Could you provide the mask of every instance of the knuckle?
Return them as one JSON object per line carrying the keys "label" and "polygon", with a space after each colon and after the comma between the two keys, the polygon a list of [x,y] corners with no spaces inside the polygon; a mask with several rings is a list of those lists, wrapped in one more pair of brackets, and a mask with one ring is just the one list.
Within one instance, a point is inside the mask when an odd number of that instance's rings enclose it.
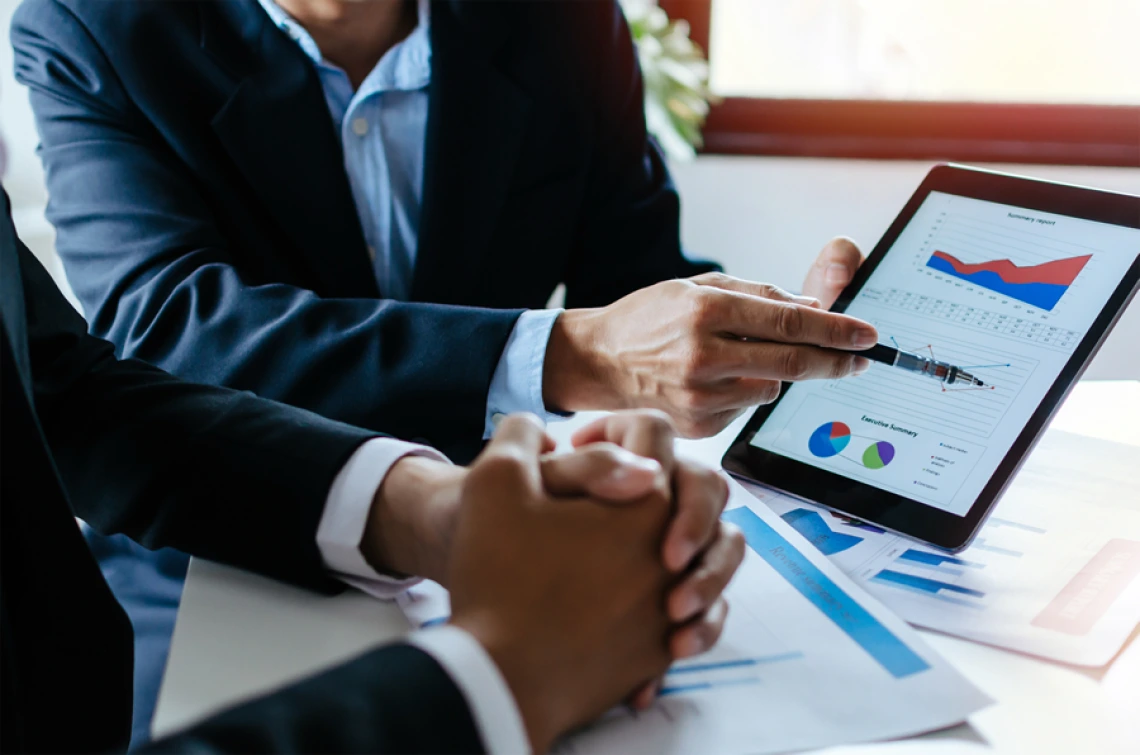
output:
{"label": "knuckle", "polygon": [[702,379],[713,357],[711,347],[697,340],[688,347],[681,362],[681,376],[683,386],[687,389],[692,389],[697,387],[702,383]]}
{"label": "knuckle", "polygon": [[715,572],[708,570],[707,572],[694,588],[702,605],[705,609],[710,608],[719,596],[722,590],[722,585],[720,580]]}
{"label": "knuckle", "polygon": [[732,280],[729,276],[721,272],[708,272],[696,276],[691,279],[699,284],[709,286],[719,286],[724,285]]}
{"label": "knuckle", "polygon": [[773,284],[761,284],[761,291],[760,296],[772,300],[788,302],[792,302],[792,296],[782,288]]}
{"label": "knuckle", "polygon": [[800,350],[793,348],[785,349],[779,360],[780,372],[785,380],[792,381],[797,381],[805,379],[808,376],[809,370],[807,362]]}
{"label": "knuckle", "polygon": [[783,340],[796,341],[802,336],[804,326],[802,310],[797,305],[786,303],[776,309],[774,324],[776,335]]}
{"label": "knuckle", "polygon": [[534,414],[527,412],[517,412],[508,415],[501,420],[496,431],[500,434],[513,435],[519,432],[523,428],[530,426],[540,429],[544,429],[542,421]]}
{"label": "knuckle", "polygon": [[756,400],[760,404],[769,404],[775,401],[779,397],[782,387],[781,381],[765,381],[757,392]]}
{"label": "knuckle", "polygon": [[704,437],[701,432],[701,425],[700,420],[687,416],[682,416],[677,419],[677,427],[680,437],[688,439],[692,439]]}
{"label": "knuckle", "polygon": [[728,523],[724,523],[723,528],[722,535],[729,548],[729,553],[732,555],[734,564],[739,564],[742,560],[745,553],[747,544],[742,531],[735,525]]}
{"label": "knuckle", "polygon": [[603,441],[578,450],[572,454],[561,457],[563,459],[571,459],[576,456],[585,467],[592,469],[608,469],[622,466],[624,460],[622,449],[615,444]]}
{"label": "knuckle", "polygon": [[526,479],[526,467],[522,451],[515,448],[501,448],[493,450],[481,459],[476,469],[471,470],[480,478],[501,486],[524,484]]}
{"label": "knuckle", "polygon": [[670,415],[659,409],[648,408],[633,410],[633,413],[638,422],[642,423],[649,429],[657,433],[665,434],[675,432],[675,425]]}
{"label": "knuckle", "polygon": [[[731,604],[726,598],[721,598],[720,619],[719,625],[722,629],[725,624],[731,609]],[[721,629],[718,630],[717,635],[719,636]]]}
{"label": "knuckle", "polygon": [[690,298],[690,317],[697,328],[707,328],[716,322],[720,312],[720,305],[719,298],[715,293],[716,289],[705,287],[697,287],[693,292]]}
{"label": "knuckle", "polygon": [[716,619],[701,621],[697,629],[702,645],[707,649],[713,646],[719,638],[723,625],[718,616]]}
{"label": "knuckle", "polygon": [[827,316],[826,337],[830,345],[845,345],[850,343],[850,339],[847,326],[843,319],[833,316]]}
{"label": "knuckle", "polygon": [[686,416],[693,420],[702,420],[712,411],[715,401],[715,397],[699,386],[692,386],[681,394],[679,401],[679,407]]}
{"label": "knuckle", "polygon": [[[715,498],[718,502],[722,511],[727,502],[730,494],[730,490],[728,482],[724,475],[714,470],[709,469],[708,473],[711,479],[711,485]],[[739,527],[735,529],[740,533]]]}
{"label": "knuckle", "polygon": [[698,418],[694,423],[694,434],[688,437],[697,438],[705,438],[713,436],[720,432],[731,422],[731,418],[725,419],[723,415],[709,415]]}

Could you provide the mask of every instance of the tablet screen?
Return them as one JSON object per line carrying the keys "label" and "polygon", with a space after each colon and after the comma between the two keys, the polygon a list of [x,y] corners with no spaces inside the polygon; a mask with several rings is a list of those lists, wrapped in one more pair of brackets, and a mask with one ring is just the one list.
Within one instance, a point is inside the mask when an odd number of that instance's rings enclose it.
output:
{"label": "tablet screen", "polygon": [[985,382],[983,387],[953,385],[876,362],[860,377],[831,381],[812,381],[792,385],[751,439],[752,445],[964,517],[978,497],[1140,252],[1140,230],[933,191],[925,200],[845,311],[876,325],[880,342],[958,366]]}

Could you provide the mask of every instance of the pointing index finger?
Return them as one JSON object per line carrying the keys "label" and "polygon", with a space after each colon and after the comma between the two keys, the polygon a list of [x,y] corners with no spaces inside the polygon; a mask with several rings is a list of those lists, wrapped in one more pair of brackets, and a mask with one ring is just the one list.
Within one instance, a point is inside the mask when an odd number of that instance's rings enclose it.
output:
{"label": "pointing index finger", "polygon": [[797,344],[805,344],[847,350],[869,348],[877,343],[878,335],[874,326],[857,318],[795,303],[775,301],[728,292],[724,292],[724,304],[723,331],[748,340],[758,340]]}

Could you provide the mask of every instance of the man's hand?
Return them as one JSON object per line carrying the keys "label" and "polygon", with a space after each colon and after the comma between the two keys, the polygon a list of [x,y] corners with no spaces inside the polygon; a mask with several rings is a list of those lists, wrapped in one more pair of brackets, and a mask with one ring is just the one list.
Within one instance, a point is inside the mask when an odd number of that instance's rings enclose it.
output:
{"label": "man's hand", "polygon": [[661,564],[660,547],[670,520],[670,502],[656,493],[634,503],[615,505],[584,497],[555,497],[545,490],[539,459],[549,443],[538,420],[517,414],[504,420],[488,448],[473,464],[463,486],[450,564],[452,623],[471,633],[487,650],[507,681],[520,708],[534,752],[545,752],[557,736],[592,719],[623,699],[636,687],[664,673],[671,659],[668,647],[669,620],[664,609],[664,593],[675,576]]}
{"label": "man's hand", "polygon": [[803,289],[804,294],[819,301],[822,309],[829,309],[835,302],[841,292],[852,280],[856,271],[865,258],[852,240],[841,236],[829,242],[823,249],[805,278]]}
{"label": "man's hand", "polygon": [[684,280],[667,281],[642,289],[602,309],[568,310],[557,319],[547,349],[544,376],[544,398],[548,407],[569,411],[593,409],[658,408],[672,417],[684,437],[705,437],[720,431],[746,408],[776,399],[783,381],[845,377],[868,369],[867,359],[842,352],[872,347],[878,340],[874,327],[856,318],[823,311],[815,298],[794,296],[772,286],[739,280],[722,274],[707,274]]}
{"label": "man's hand", "polygon": [[[593,448],[605,448],[613,445],[659,462],[673,503],[673,514],[661,546],[661,560],[677,578],[666,599],[666,609],[673,626],[670,638],[670,652],[675,660],[702,653],[711,648],[720,637],[729,608],[722,594],[744,557],[745,543],[739,528],[719,520],[729,495],[727,484],[719,472],[673,456],[675,430],[666,415],[650,410],[616,413],[602,418],[578,430],[571,439],[580,454]],[[630,702],[637,708],[647,707],[653,701],[657,685],[651,684],[639,689]]]}
{"label": "man's hand", "polygon": [[[579,430],[572,439],[576,452],[553,456],[553,441],[544,436],[539,467],[545,489],[554,496],[591,496],[613,502],[633,501],[655,492],[672,502],[673,517],[661,549],[661,562],[678,577],[667,598],[667,609],[676,626],[669,643],[675,659],[703,653],[719,639],[727,609],[720,596],[743,557],[744,542],[736,528],[718,521],[728,497],[724,479],[714,470],[672,456],[676,431],[665,414],[649,410],[621,412],[604,417]],[[376,496],[362,540],[362,552],[372,566],[383,573],[424,576],[448,586],[448,566],[460,496],[467,473],[465,469],[427,458],[407,456],[393,467]]]}
{"label": "man's hand", "polygon": [[[448,587],[448,567],[455,522],[468,469],[425,457],[407,456],[393,466],[374,497],[361,543],[361,552],[372,567],[381,573],[427,577]],[[590,495],[612,501],[627,501],[640,498],[656,490],[666,491],[665,475],[659,460],[638,455],[638,447],[628,451],[615,443],[596,443],[573,454],[556,456],[549,453],[554,450],[554,441],[544,435],[540,467],[545,484],[556,495]],[[670,429],[669,440],[671,445],[673,434]]]}

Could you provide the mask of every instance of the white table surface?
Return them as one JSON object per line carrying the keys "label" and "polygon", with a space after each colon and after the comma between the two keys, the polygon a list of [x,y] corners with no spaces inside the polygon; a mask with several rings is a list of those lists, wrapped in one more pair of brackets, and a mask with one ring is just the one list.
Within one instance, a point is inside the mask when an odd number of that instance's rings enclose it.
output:
{"label": "white table surface", "polygon": [[[153,726],[156,735],[171,732],[236,701],[266,691],[406,633],[410,626],[396,607],[351,591],[335,597],[324,597],[196,558],[191,565]],[[1110,666],[1091,670],[1061,665],[923,630],[924,639],[997,702],[971,718],[969,723],[922,737],[877,744],[831,748],[829,753],[1126,753],[1140,752],[1140,628]],[[1107,383],[1080,383],[1053,425],[1072,432],[1140,444],[1139,416],[1120,422],[1121,393],[1140,391],[1140,382]],[[683,452],[716,465],[744,422],[740,420],[718,437],[701,441],[681,441]],[[590,417],[581,416],[554,429],[561,440]]]}

